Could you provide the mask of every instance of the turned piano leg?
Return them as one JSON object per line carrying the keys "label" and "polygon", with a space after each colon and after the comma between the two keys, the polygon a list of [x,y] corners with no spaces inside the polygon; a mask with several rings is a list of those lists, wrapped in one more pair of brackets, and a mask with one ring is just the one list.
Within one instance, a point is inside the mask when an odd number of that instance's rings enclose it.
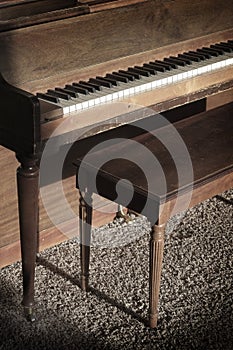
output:
{"label": "turned piano leg", "polygon": [[82,191],[79,191],[80,195],[79,208],[79,212],[80,234],[80,251],[81,273],[81,286],[82,290],[87,291],[88,289],[89,270],[90,256],[91,231],[92,223],[92,208],[91,201],[92,203],[91,195],[87,193],[83,193]]}
{"label": "turned piano leg", "polygon": [[37,242],[38,238],[38,205],[39,183],[39,169],[35,160],[23,160],[18,157],[21,164],[17,171],[18,202],[19,210],[20,237],[21,245],[22,262],[23,282],[23,304],[26,316],[31,321],[35,321],[34,310],[34,282],[35,272],[36,256],[38,244]]}
{"label": "turned piano leg", "polygon": [[164,245],[164,239],[165,225],[154,225],[151,230],[150,247],[150,260],[149,265],[150,263],[149,278],[149,327],[153,328],[157,327],[158,313],[158,309],[159,295],[160,285],[162,266],[163,255]]}

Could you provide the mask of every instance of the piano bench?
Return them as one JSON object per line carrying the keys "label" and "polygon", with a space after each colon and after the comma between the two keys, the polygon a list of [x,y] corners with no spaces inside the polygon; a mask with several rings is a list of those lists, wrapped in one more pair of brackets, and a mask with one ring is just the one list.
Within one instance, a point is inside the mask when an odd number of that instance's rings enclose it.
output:
{"label": "piano bench", "polygon": [[91,151],[83,158],[79,158],[75,163],[77,167],[77,187],[80,193],[80,237],[81,259],[81,282],[83,291],[88,289],[92,212],[92,194],[97,193],[106,198],[116,202],[146,216],[151,223],[149,250],[149,326],[154,329],[157,325],[159,294],[163,254],[165,225],[169,218],[175,214],[180,212],[233,187],[233,102],[221,107],[195,115],[187,119],[179,121],[172,125],[168,125],[162,116],[155,116],[155,124],[159,126],[152,130],[130,139],[117,139],[100,144]]}

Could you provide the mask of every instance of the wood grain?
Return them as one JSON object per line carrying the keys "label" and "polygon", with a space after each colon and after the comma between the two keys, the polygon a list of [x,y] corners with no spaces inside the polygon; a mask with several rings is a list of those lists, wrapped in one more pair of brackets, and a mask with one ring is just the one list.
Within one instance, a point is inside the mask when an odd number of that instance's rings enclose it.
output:
{"label": "wood grain", "polygon": [[139,54],[177,43],[206,36],[215,33],[232,29],[233,15],[233,9],[231,0],[213,2],[209,0],[190,2],[183,0],[178,2],[174,1],[162,2],[160,7],[155,0],[124,7],[99,12],[39,25],[27,28],[1,33],[0,38],[0,49],[1,53],[0,64],[0,70],[8,81],[20,87],[26,87],[28,82],[35,82],[52,77],[58,81],[61,73],[64,77],[68,74],[76,71],[76,75],[81,69],[87,70],[91,67],[121,58]]}

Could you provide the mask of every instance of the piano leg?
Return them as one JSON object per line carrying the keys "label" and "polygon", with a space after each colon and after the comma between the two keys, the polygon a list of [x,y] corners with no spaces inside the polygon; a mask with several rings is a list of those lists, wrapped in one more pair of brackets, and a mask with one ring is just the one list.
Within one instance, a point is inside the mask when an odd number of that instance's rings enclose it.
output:
{"label": "piano leg", "polygon": [[17,171],[18,202],[19,210],[20,236],[22,260],[23,282],[23,304],[26,316],[31,321],[35,321],[34,310],[34,283],[35,271],[36,255],[38,246],[37,242],[38,236],[38,205],[39,183],[39,169],[36,163],[36,160],[27,160],[17,157],[21,164]]}
{"label": "piano leg", "polygon": [[150,263],[149,280],[149,326],[152,328],[156,328],[157,324],[158,314],[158,307],[159,295],[160,285],[162,266],[163,255],[164,245],[164,238],[165,224],[161,225],[156,225],[152,226],[151,232],[150,245],[150,258],[149,265]]}
{"label": "piano leg", "polygon": [[[79,191],[80,195],[79,215],[80,229],[80,251],[81,273],[81,286],[82,290],[87,291],[88,289],[89,270],[90,254],[91,233],[92,221],[92,210],[91,201],[92,201],[91,197],[88,193],[84,193],[81,191]],[[86,204],[89,203],[90,205]]]}

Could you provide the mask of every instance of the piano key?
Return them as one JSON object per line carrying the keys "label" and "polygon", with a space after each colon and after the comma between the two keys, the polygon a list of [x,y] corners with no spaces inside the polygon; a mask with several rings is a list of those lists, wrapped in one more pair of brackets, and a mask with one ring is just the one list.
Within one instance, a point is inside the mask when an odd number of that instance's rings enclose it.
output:
{"label": "piano key", "polygon": [[166,72],[164,71],[166,71],[164,67],[157,67],[157,68],[156,70],[156,65],[150,64],[151,63],[147,63],[143,64],[143,68],[144,67],[148,69],[150,69],[150,71],[154,73],[151,74],[156,75],[158,71]]}
{"label": "piano key", "polygon": [[214,51],[207,50],[202,48],[203,49],[197,49],[197,52],[199,52],[203,54],[207,59],[210,59],[213,55],[214,57],[219,56],[217,55],[219,54]]}
{"label": "piano key", "polygon": [[58,104],[59,102],[59,98],[55,96],[51,95],[47,93],[37,93],[37,97],[42,99],[48,101]]}
{"label": "piano key", "polygon": [[119,82],[115,79],[106,77],[102,77],[98,76],[96,78],[99,80],[108,82],[112,85],[116,85],[115,86],[119,85]]}
{"label": "piano key", "polygon": [[186,64],[184,61],[180,60],[176,59],[178,58],[174,58],[168,57],[170,58],[164,58],[164,61],[169,63],[170,64],[174,64],[178,66],[185,66]]}
{"label": "piano key", "polygon": [[173,61],[175,60],[171,60],[168,58],[164,58],[164,63],[166,63],[170,65],[173,69],[177,69],[178,68],[178,64],[175,62]]}
{"label": "piano key", "polygon": [[56,86],[55,90],[58,91],[66,93],[70,95],[71,97],[78,98],[79,94],[78,96],[78,93],[65,88],[57,88]]}
{"label": "piano key", "polygon": [[132,72],[131,70],[131,72],[123,70],[119,70],[119,73],[129,74],[127,75],[130,76],[134,77],[134,79],[141,79],[141,75],[135,72]]}
{"label": "piano key", "polygon": [[48,91],[47,89],[47,93],[54,96],[65,100],[69,100],[71,97],[66,93],[64,93],[62,92],[49,89]]}
{"label": "piano key", "polygon": [[102,89],[98,87],[100,86],[96,86],[93,84],[88,83],[84,81],[80,81],[79,83],[73,83],[74,86],[79,86],[86,89],[90,92],[94,93],[96,90],[100,90]]}
{"label": "piano key", "polygon": [[129,67],[128,70],[128,72],[135,74],[139,75],[138,76],[138,80],[141,76],[150,76],[150,73],[145,71],[142,69],[135,68],[133,67]]}
{"label": "piano key", "polygon": [[207,56],[199,52],[193,51],[187,51],[189,52],[185,52],[185,54],[189,54],[189,53],[199,58],[201,59],[199,60],[205,60],[211,58],[211,56],[209,55],[206,57]]}
{"label": "piano key", "polygon": [[218,55],[223,55],[224,53],[224,51],[222,49],[218,48],[212,48],[211,46],[209,47],[203,47],[203,49],[211,51],[214,51],[218,53]]}
{"label": "piano key", "polygon": [[194,55],[187,53],[183,53],[185,54],[178,54],[178,57],[185,58],[186,58],[192,61],[196,62],[200,62],[201,60],[200,58]]}
{"label": "piano key", "polygon": [[166,70],[170,70],[174,68],[174,69],[178,68],[178,66],[174,64],[170,64],[163,61],[157,60],[155,60],[155,63],[160,65],[164,67]]}
{"label": "piano key", "polygon": [[89,94],[88,90],[83,88],[81,88],[77,86],[76,87],[73,83],[72,85],[68,84],[64,86],[66,87],[64,88],[66,88],[72,91],[83,94],[84,95],[85,95]]}
{"label": "piano key", "polygon": [[221,45],[222,43],[232,48],[233,48],[233,43],[230,43],[229,41],[227,42],[220,42]]}
{"label": "piano key", "polygon": [[75,87],[77,92],[82,94],[87,95],[89,94],[89,89],[87,87],[83,86],[79,83],[73,82],[75,83],[71,83],[73,84],[71,85]]}
{"label": "piano key", "polygon": [[[144,76],[148,76],[148,78],[151,74],[149,70],[144,67],[140,66],[134,66],[132,69],[136,70],[138,73]],[[131,69],[130,67],[129,69]]]}
{"label": "piano key", "polygon": [[93,83],[97,85],[106,87],[111,88],[112,86],[113,85],[109,82],[97,79],[98,78],[90,78],[89,81],[91,83]]}
{"label": "piano key", "polygon": [[[156,75],[157,73],[157,72],[154,67],[151,66],[147,64],[143,64],[143,66],[139,67],[142,69],[149,72],[151,76],[152,75]],[[135,66],[136,68],[140,66]]]}
{"label": "piano key", "polygon": [[120,72],[115,72],[115,71],[112,73],[120,76],[128,77],[126,78],[130,81],[134,81],[135,79],[135,77],[131,74],[128,72],[121,70],[118,71]]}
{"label": "piano key", "polygon": [[149,64],[144,64],[145,66],[149,66],[153,67],[156,71],[161,72],[165,72],[167,69],[163,66],[157,63],[153,62],[149,62]]}
{"label": "piano key", "polygon": [[214,44],[216,45],[210,45],[211,48],[217,48],[215,49],[219,48],[223,50],[225,52],[229,52],[229,53],[233,51],[233,49],[226,45],[218,44]]}
{"label": "piano key", "polygon": [[106,74],[106,77],[109,78],[115,79],[119,81],[124,83],[128,83],[129,81],[130,80],[126,77],[122,75],[118,74],[113,74],[115,73],[109,74],[110,73]]}
{"label": "piano key", "polygon": [[173,56],[170,56],[170,58],[178,60],[185,63],[187,65],[188,65],[192,64],[192,60],[191,62],[190,59],[178,57],[176,56],[177,57]]}

